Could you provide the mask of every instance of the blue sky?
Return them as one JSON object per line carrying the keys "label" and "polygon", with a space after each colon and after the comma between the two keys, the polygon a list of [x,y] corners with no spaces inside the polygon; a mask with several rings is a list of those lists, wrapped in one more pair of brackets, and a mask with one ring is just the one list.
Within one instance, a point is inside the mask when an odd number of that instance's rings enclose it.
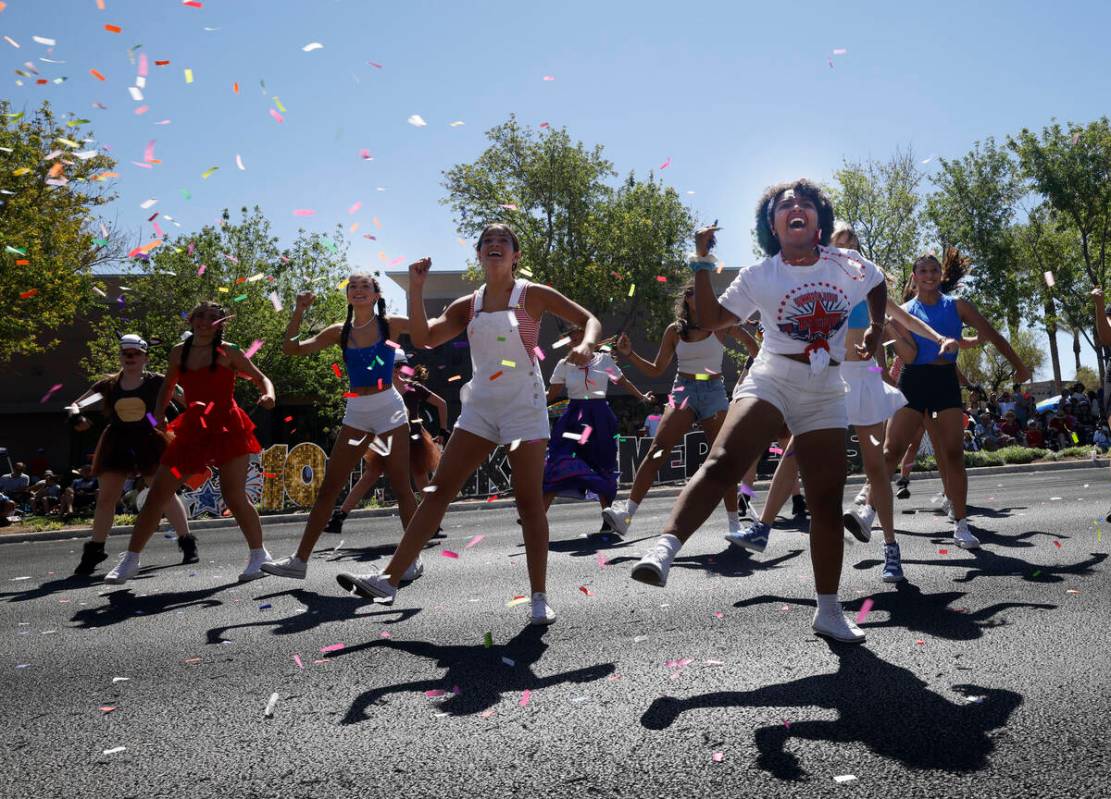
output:
{"label": "blue sky", "polygon": [[[657,171],[705,219],[721,219],[720,255],[731,265],[750,261],[751,206],[767,183],[801,174],[825,181],[844,159],[886,158],[896,146],[912,146],[920,158],[962,155],[975,140],[1046,124],[1052,118],[1086,123],[1111,107],[1107,49],[1097,37],[1078,33],[1109,29],[1111,6],[1101,3],[811,3],[504,2],[436,3],[353,0],[204,0],[200,10],[170,0],[90,0],[7,0],[0,27],[20,48],[0,40],[10,98],[18,110],[48,97],[57,109],[92,120],[98,146],[108,146],[119,161],[118,201],[110,213],[145,240],[152,232],[145,219],[157,209],[191,230],[215,219],[221,208],[260,204],[285,242],[301,227],[330,232],[336,222],[361,224],[352,237],[352,263],[381,269],[380,251],[390,260],[433,256],[435,268],[458,269],[466,263],[449,210],[442,205],[441,171],[476,157],[484,147],[484,131],[515,113],[523,124],[563,126],[587,144],[601,143],[620,173]],[[68,77],[60,84],[15,86],[14,70],[30,59],[45,78]],[[140,54],[147,54],[149,71],[141,102],[131,98]],[[153,138],[158,164],[152,170],[133,166]],[[275,95],[286,109],[280,124],[270,115]],[[420,128],[406,122],[415,113],[428,123]],[[57,40],[54,48],[32,41],[34,36]],[[314,217],[295,217],[294,209],[314,209]],[[159,202],[146,212],[139,205],[150,198]]]}

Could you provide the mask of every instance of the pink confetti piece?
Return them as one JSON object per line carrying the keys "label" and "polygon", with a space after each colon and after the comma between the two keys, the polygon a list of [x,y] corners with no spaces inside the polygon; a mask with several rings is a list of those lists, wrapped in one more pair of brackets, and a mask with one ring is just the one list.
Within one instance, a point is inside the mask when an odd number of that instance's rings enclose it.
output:
{"label": "pink confetti piece", "polygon": [[770,446],[768,452],[774,455],[783,455],[783,450],[776,446]]}
{"label": "pink confetti piece", "polygon": [[938,554],[941,555],[947,555],[949,554],[949,550],[945,548],[940,548],[942,549],[938,549]]}
{"label": "pink confetti piece", "polygon": [[481,718],[489,718],[493,716],[497,712],[492,709],[485,710],[480,715]]}
{"label": "pink confetti piece", "polygon": [[605,568],[609,562],[605,555],[601,553],[597,553],[596,557],[596,561],[597,565],[601,568]]}
{"label": "pink confetti piece", "polygon": [[453,551],[449,550],[445,550],[441,551],[442,558],[443,557],[454,559],[459,559],[459,554]]}
{"label": "pink confetti piece", "polygon": [[327,654],[345,649],[345,644],[342,642],[330,645],[324,647],[319,650],[321,654]]}
{"label": "pink confetti piece", "polygon": [[465,544],[464,548],[465,550],[470,549],[475,546],[482,541],[486,537],[482,533],[474,536]]}
{"label": "pink confetti piece", "polygon": [[847,48],[837,48],[833,50],[833,55],[839,56],[847,54]]}
{"label": "pink confetti piece", "polygon": [[43,396],[40,400],[40,404],[45,403],[50,400],[53,395],[63,387],[63,384],[54,384]]}
{"label": "pink confetti piece", "polygon": [[549,123],[545,121],[545,122],[540,123],[539,127],[542,129],[549,129],[550,127],[550,123]]}
{"label": "pink confetti piece", "polygon": [[724,759],[724,754],[719,751],[712,754],[712,762],[717,763],[721,763]]}
{"label": "pink confetti piece", "polygon": [[593,431],[593,428],[589,425],[584,425],[583,431],[578,440],[578,443],[581,445],[585,444]]}
{"label": "pink confetti piece", "polygon": [[256,339],[251,344],[244,353],[245,357],[249,359],[255,355],[260,350],[264,344],[264,340]]}
{"label": "pink confetti piece", "polygon": [[549,82],[554,81],[556,80],[555,76],[550,75],[547,75],[543,76],[543,81]]}
{"label": "pink confetti piece", "polygon": [[201,264],[198,269],[196,273],[198,277],[204,275],[205,271],[206,271],[207,267],[205,264]]}
{"label": "pink confetti piece", "polygon": [[923,646],[926,642],[922,639],[916,639],[915,642],[916,645]]}
{"label": "pink confetti piece", "polygon": [[157,140],[150,140],[146,146],[144,152],[144,162],[150,163],[155,161],[154,148]]}
{"label": "pink confetti piece", "polygon": [[366,148],[360,150],[359,155],[361,159],[369,161],[374,159],[368,148],[367,150]]}
{"label": "pink confetti piece", "polygon": [[668,168],[671,164],[671,160],[672,160],[669,156],[666,161],[660,165],[659,169],[662,170]]}
{"label": "pink confetti piece", "polygon": [[98,707],[99,711],[105,714],[113,713],[117,708],[114,706],[105,706],[103,705]]}
{"label": "pink confetti piece", "polygon": [[864,623],[874,604],[873,598],[868,597],[862,603],[855,620],[858,625]]}
{"label": "pink confetti piece", "polygon": [[268,109],[270,115],[280,124],[284,122],[284,118],[277,110],[273,108]]}
{"label": "pink confetti piece", "polygon": [[388,639],[392,638],[392,636],[390,632],[386,631],[382,631],[379,637],[383,639]]}
{"label": "pink confetti piece", "polygon": [[299,669],[303,669],[304,667],[302,659],[299,654],[293,654],[293,660]]}
{"label": "pink confetti piece", "polygon": [[530,704],[531,698],[531,689],[525,689],[518,703],[520,707],[526,707]]}
{"label": "pink confetti piece", "polygon": [[723,619],[724,617],[724,613],[720,611],[715,611],[713,614],[714,617],[718,619]]}
{"label": "pink confetti piece", "polygon": [[362,201],[357,201],[347,209],[348,214],[351,215],[355,214],[362,206]]}
{"label": "pink confetti piece", "polygon": [[441,689],[431,689],[424,692],[424,695],[428,698],[438,698],[446,695],[447,692]]}
{"label": "pink confetti piece", "polygon": [[133,111],[133,115],[142,115],[148,112],[151,108],[147,105],[142,105],[137,107]]}
{"label": "pink confetti piece", "polygon": [[545,355],[542,349],[538,346],[536,346],[533,351],[537,358],[541,361],[545,360]]}
{"label": "pink confetti piece", "polygon": [[309,217],[315,215],[316,211],[313,209],[296,209],[292,212],[294,216],[303,217]]}

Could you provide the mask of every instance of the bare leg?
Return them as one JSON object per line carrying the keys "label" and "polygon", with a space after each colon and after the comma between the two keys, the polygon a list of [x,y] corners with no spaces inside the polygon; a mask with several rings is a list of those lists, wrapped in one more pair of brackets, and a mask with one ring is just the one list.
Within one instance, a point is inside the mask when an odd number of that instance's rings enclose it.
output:
{"label": "bare leg", "polygon": [[807,488],[807,496],[811,519],[810,527],[811,557],[815,578],[816,593],[821,594],[837,594],[842,567],[843,549],[842,501],[847,469],[847,457],[845,451],[846,429],[814,430],[797,436],[795,442],[796,458]]}
{"label": "bare leg", "polygon": [[123,472],[104,472],[97,476],[99,487],[94,514],[91,540],[102,544],[106,541],[115,518],[116,507],[121,495],[126,476]]}
{"label": "bare leg", "polygon": [[775,407],[766,401],[745,397],[731,405],[721,430],[705,462],[684,488],[674,506],[663,531],[664,535],[671,534],[684,543],[706,520],[726,490],[746,468],[756,460],[771,439],[771,435],[760,431],[779,430],[783,423],[783,417]]}
{"label": "bare leg", "polygon": [[929,416],[925,418],[926,427],[934,447],[936,460],[942,475],[945,492],[951,504],[954,518],[958,520],[964,519],[967,513],[966,503],[967,497],[967,476],[964,464],[963,435],[963,418],[961,408],[951,408],[938,413],[936,418]]}
{"label": "bare leg", "polygon": [[531,592],[546,592],[546,576],[549,536],[549,530],[542,492],[542,481],[547,442],[542,440],[523,443],[509,454],[513,487],[518,513],[522,525]]}
{"label": "bare leg", "polygon": [[665,457],[690,429],[694,421],[693,411],[676,407],[666,407],[650,451],[638,467],[630,493],[629,499],[637,504],[641,503],[653,484]]}
{"label": "bare leg", "polygon": [[884,423],[859,427],[855,429],[859,439],[862,461],[869,487],[869,502],[875,509],[883,530],[885,543],[895,543],[893,516],[893,496],[888,472],[885,465],[883,449],[884,431]]}
{"label": "bare leg", "polygon": [[158,526],[167,502],[175,495],[183,480],[174,476],[168,466],[159,466],[150,486],[146,501],[136,520],[128,546],[129,551],[136,554],[141,553]]}
{"label": "bare leg", "polygon": [[[760,518],[761,522],[770,526],[774,525],[779,511],[796,489],[798,482],[799,469],[797,456],[794,452],[795,446],[795,440],[792,435],[785,443],[781,442],[783,454],[774,474]],[[786,456],[788,452],[792,453],[790,457]]]}
{"label": "bare leg", "polygon": [[[707,438],[708,444],[712,448],[725,420],[726,412],[722,411],[707,419],[702,420],[700,424]],[[738,513],[738,481],[734,479],[732,483],[728,484],[723,495],[722,500],[728,513]]]}
{"label": "bare leg", "polygon": [[[263,535],[260,519],[257,511],[246,495],[247,475],[250,461],[248,455],[244,454],[219,465],[219,478],[222,498],[238,524],[250,549],[255,550],[263,547]],[[148,496],[148,508],[151,503]]]}
{"label": "bare leg", "polygon": [[169,500],[164,509],[164,514],[174,529],[179,538],[185,538],[191,535],[188,524],[187,514],[183,503],[179,495],[175,493]]}
{"label": "bare leg", "polygon": [[385,570],[391,585],[398,586],[404,573],[418,557],[422,549],[439,527],[449,505],[455,498],[465,483],[495,448],[496,443],[456,427],[452,434],[433,479],[433,484],[437,490],[426,494],[407,527],[400,543]]}
{"label": "bare leg", "polygon": [[385,471],[397,498],[403,529],[408,525],[417,508],[417,501],[412,488],[408,430],[406,423],[382,436],[394,443],[385,457]]}
{"label": "bare leg", "polygon": [[344,513],[350,513],[373,487],[377,482],[384,470],[384,465],[380,456],[364,457],[364,471],[345,499],[340,510]]}

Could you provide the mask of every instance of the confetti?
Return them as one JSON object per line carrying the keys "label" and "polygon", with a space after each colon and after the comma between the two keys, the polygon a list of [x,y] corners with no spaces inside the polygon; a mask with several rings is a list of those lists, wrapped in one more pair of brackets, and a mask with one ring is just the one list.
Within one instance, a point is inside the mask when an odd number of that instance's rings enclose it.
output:
{"label": "confetti", "polygon": [[593,594],[587,586],[581,585],[578,590],[588,597],[593,596]]}
{"label": "confetti", "polygon": [[518,703],[520,707],[526,707],[530,704],[531,698],[531,689],[525,689]]}
{"label": "confetti", "polygon": [[848,774],[844,775],[840,775],[833,778],[835,782],[839,784],[843,784],[853,782],[857,780],[857,778],[855,775]]}
{"label": "confetti", "polygon": [[516,596],[505,604],[507,608],[515,607],[528,602],[529,600],[526,596]]}
{"label": "confetti", "polygon": [[724,759],[724,754],[719,751],[712,754],[712,762],[717,763],[721,763]]}
{"label": "confetti", "polygon": [[115,754],[126,751],[126,746],[118,746],[110,749],[103,750],[102,755],[110,755]]}
{"label": "confetti", "polygon": [[407,121],[410,125],[417,127],[422,127],[427,126],[427,122],[418,114],[414,114],[409,117]]}
{"label": "confetti", "polygon": [[469,539],[465,545],[463,550],[471,549],[479,543],[486,537],[482,534],[478,534]]}
{"label": "confetti", "polygon": [[106,714],[114,712],[117,708],[114,706],[99,706],[98,709],[101,712]]}
{"label": "confetti", "polygon": [[543,77],[543,81],[551,82],[556,80],[555,76],[550,75],[546,75],[544,76]]}
{"label": "confetti", "polygon": [[106,78],[101,72],[94,68],[89,70],[90,74],[95,78],[101,81],[106,81]]}
{"label": "confetti", "polygon": [[321,43],[317,42],[312,42],[302,47],[303,52],[311,52],[322,48],[325,46]]}
{"label": "confetti", "polygon": [[343,650],[345,648],[345,644],[341,642],[323,647],[319,650],[321,654],[328,654],[334,652]]}
{"label": "confetti", "polygon": [[312,209],[296,209],[292,212],[294,216],[307,217],[315,215],[316,211]]}
{"label": "confetti", "polygon": [[498,379],[499,377],[503,375],[503,371],[499,370],[490,376],[489,379],[491,381]]}
{"label": "confetti", "polygon": [[441,556],[452,559],[459,559],[459,554],[453,551],[449,550],[441,550]]}
{"label": "confetti", "polygon": [[833,54],[838,56],[847,54],[847,49],[843,48],[837,48],[833,50]]}
{"label": "confetti", "polygon": [[[20,299],[29,299],[35,296],[39,293],[39,289],[35,288],[20,293]],[[26,262],[22,262],[24,263],[20,265],[26,265]],[[17,261],[17,264],[20,264],[20,261]]]}
{"label": "confetti", "polygon": [[109,32],[117,33],[117,34],[122,32],[122,28],[120,26],[112,24],[105,24],[103,29]]}
{"label": "confetti", "polygon": [[662,170],[668,168],[671,164],[671,159],[672,158],[668,157],[665,162],[660,165],[659,169]]}
{"label": "confetti", "polygon": [[40,404],[47,403],[57,391],[61,389],[63,384],[54,384],[43,396],[40,400]]}
{"label": "confetti", "polygon": [[342,374],[338,363],[332,363],[331,368],[333,372],[337,378],[341,378]]}
{"label": "confetti", "polygon": [[43,45],[52,47],[56,45],[56,40],[49,38],[38,36],[33,36],[32,38],[35,42]]}
{"label": "confetti", "polygon": [[874,602],[872,598],[866,598],[862,603],[855,620],[857,625],[864,623],[868,615],[873,608]]}
{"label": "confetti", "polygon": [[201,178],[206,180],[220,168],[217,166],[213,166],[201,173]]}
{"label": "confetti", "polygon": [[272,718],[279,698],[279,692],[273,692],[270,696],[264,711],[264,717],[268,718]]}
{"label": "confetti", "polygon": [[1046,284],[1049,288],[1053,288],[1055,285],[1055,279],[1054,275],[1052,271],[1044,271],[1044,277]]}
{"label": "confetti", "polygon": [[501,362],[501,365],[511,368],[516,368],[516,364],[515,361],[503,359]]}
{"label": "confetti", "polygon": [[193,72],[191,68],[185,68],[184,71],[184,79],[187,84],[193,84],[194,80]]}
{"label": "confetti", "polygon": [[303,669],[304,667],[302,659],[299,654],[295,654],[292,656],[295,663],[299,669]]}
{"label": "confetti", "polygon": [[270,107],[269,113],[279,124],[284,122],[284,119],[281,114],[278,113],[276,109]]}
{"label": "confetti", "polygon": [[542,349],[538,346],[536,346],[533,351],[537,358],[541,361],[545,360],[545,355]]}
{"label": "confetti", "polygon": [[244,352],[244,356],[248,359],[252,357],[261,349],[265,342],[260,339],[255,339],[252,343]]}
{"label": "confetti", "polygon": [[559,349],[566,345],[570,343],[570,337],[565,337],[560,339],[552,344],[553,349]]}
{"label": "confetti", "polygon": [[235,159],[236,166],[242,171],[246,171],[246,168],[240,154],[236,154]]}
{"label": "confetti", "polygon": [[630,285],[629,291],[627,296],[631,298],[634,294],[635,290],[635,284],[631,284],[633,285]]}

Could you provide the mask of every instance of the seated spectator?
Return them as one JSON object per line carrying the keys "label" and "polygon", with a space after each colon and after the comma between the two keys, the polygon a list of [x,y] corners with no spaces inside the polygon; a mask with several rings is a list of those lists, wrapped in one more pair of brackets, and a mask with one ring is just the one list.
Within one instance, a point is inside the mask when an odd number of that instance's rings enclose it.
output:
{"label": "seated spectator", "polygon": [[967,452],[979,451],[980,447],[971,429],[966,429],[964,432],[964,450]]}
{"label": "seated spectator", "polygon": [[71,515],[76,511],[95,506],[99,485],[97,478],[93,475],[91,465],[85,464],[79,471],[79,476],[64,490],[61,500],[61,511],[63,515]]}
{"label": "seated spectator", "polygon": [[25,463],[18,462],[13,465],[12,471],[0,477],[0,493],[6,496],[12,501],[18,504],[29,500],[31,482],[30,477],[27,473]]}
{"label": "seated spectator", "polygon": [[137,514],[139,511],[137,501],[138,496],[147,486],[145,479],[140,476],[130,481],[130,485],[125,485],[125,490],[122,498],[123,512]]}
{"label": "seated spectator", "polygon": [[1106,453],[1111,446],[1111,433],[1106,425],[1101,425],[1096,431],[1093,437],[1093,445],[1099,448],[1100,452]]}
{"label": "seated spectator", "polygon": [[62,487],[57,478],[51,470],[46,469],[41,480],[31,487],[31,508],[33,513],[46,516],[58,508],[62,493]]}
{"label": "seated spectator", "polygon": [[976,435],[980,442],[982,450],[993,451],[997,449],[1001,446],[1001,435],[992,421],[991,416],[987,412],[980,414],[977,422]]}
{"label": "seated spectator", "polygon": [[1073,445],[1072,435],[1076,425],[1076,419],[1069,411],[1069,404],[1062,402],[1047,423],[1047,430],[1051,444],[1055,444],[1058,449],[1063,449]]}
{"label": "seated spectator", "polygon": [[1014,409],[1007,410],[999,426],[1000,432],[1012,440],[1012,443],[1016,442],[1021,438],[1023,430],[1017,419],[1017,415]]}
{"label": "seated spectator", "polygon": [[999,414],[1001,418],[1005,417],[1008,412],[1015,412],[1018,403],[1013,399],[1012,394],[1008,391],[1004,391],[1000,397],[998,403]]}
{"label": "seated spectator", "polygon": [[1027,423],[1025,434],[1025,438],[1026,446],[1032,448],[1045,448],[1045,439],[1037,419],[1030,419]]}

